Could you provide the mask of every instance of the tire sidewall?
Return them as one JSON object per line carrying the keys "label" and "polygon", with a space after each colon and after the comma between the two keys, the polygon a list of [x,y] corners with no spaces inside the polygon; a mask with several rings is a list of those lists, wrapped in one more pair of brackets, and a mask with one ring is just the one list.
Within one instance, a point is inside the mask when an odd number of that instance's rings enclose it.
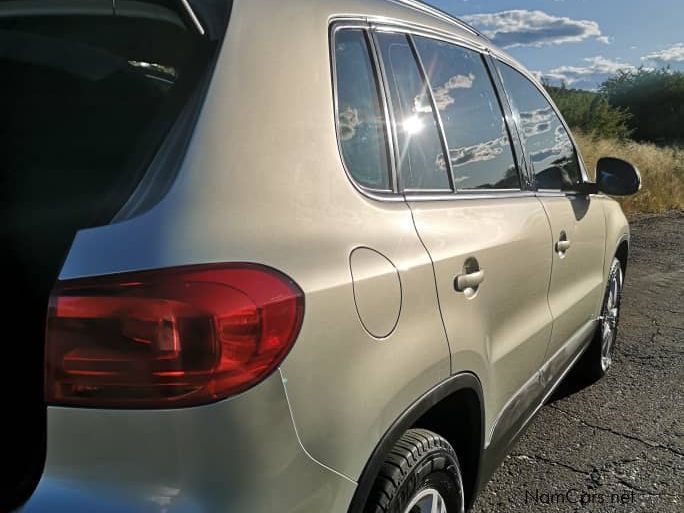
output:
{"label": "tire sidewall", "polygon": [[[388,513],[403,513],[413,498],[424,490],[431,488],[438,491],[445,503],[448,513],[460,513],[464,511],[463,500],[463,485],[458,463],[455,455],[443,449],[439,449],[428,454],[416,465],[400,486],[392,500],[388,509]],[[426,473],[424,469],[429,468],[436,462],[446,461],[445,467],[438,470],[430,471]]]}

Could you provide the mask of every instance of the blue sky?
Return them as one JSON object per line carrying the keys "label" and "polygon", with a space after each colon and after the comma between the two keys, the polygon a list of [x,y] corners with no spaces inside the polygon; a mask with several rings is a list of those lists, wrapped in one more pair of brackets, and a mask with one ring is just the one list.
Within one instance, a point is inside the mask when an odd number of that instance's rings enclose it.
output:
{"label": "blue sky", "polygon": [[478,28],[533,71],[540,72],[553,82],[565,81],[571,87],[592,89],[619,69],[632,69],[639,66],[658,67],[669,65],[673,69],[684,70],[684,0],[425,0],[430,3],[467,21]]}

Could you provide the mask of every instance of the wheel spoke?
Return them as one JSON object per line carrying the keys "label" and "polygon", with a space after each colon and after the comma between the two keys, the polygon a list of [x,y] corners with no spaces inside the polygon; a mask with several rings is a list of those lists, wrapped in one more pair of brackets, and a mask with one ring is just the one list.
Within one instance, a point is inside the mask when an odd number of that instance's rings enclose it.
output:
{"label": "wheel spoke", "polygon": [[431,509],[431,513],[441,513],[441,502],[440,500],[441,498],[438,492],[434,491],[431,498],[432,502]]}
{"label": "wheel spoke", "polygon": [[424,489],[424,490],[414,497],[405,510],[404,513],[447,513],[446,505],[443,498],[439,492],[432,488]]}
{"label": "wheel spoke", "polygon": [[447,513],[446,505],[445,504],[443,500],[440,500],[441,504],[440,513]]}

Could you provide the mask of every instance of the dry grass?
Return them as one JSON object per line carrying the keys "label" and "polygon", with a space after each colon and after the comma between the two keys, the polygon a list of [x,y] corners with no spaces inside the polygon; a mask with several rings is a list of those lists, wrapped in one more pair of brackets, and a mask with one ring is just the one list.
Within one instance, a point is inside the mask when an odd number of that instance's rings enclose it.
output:
{"label": "dry grass", "polygon": [[631,197],[619,199],[625,212],[629,216],[640,213],[660,213],[671,210],[684,210],[684,148],[664,147],[631,141],[621,141],[613,139],[594,138],[583,133],[576,133],[575,135],[585,161],[592,174],[595,168],[596,162],[601,156],[612,156],[622,158],[631,162],[639,168],[642,178],[642,188],[640,192]]}

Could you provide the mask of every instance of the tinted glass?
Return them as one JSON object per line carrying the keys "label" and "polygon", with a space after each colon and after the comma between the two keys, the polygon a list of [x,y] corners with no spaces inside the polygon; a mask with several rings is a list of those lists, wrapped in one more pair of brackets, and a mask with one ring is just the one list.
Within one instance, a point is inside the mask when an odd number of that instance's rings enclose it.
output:
{"label": "tinted glass", "polygon": [[380,104],[377,80],[369,53],[369,48],[365,33],[360,30],[347,29],[337,32],[335,39],[335,57],[337,82],[338,120],[338,132],[342,153],[348,170],[360,185],[373,189],[386,190],[390,189],[387,153],[387,145],[384,116]]}
{"label": "tinted glass", "polygon": [[443,125],[456,188],[461,189],[490,188],[520,188],[520,182],[502,110],[483,60],[477,52],[427,38],[416,37],[415,42],[428,76],[435,100]]}
{"label": "tinted glass", "polygon": [[542,189],[572,189],[580,180],[580,169],[574,147],[561,121],[550,104],[533,83],[508,65],[500,64],[500,70],[516,116],[523,132],[523,136],[532,164],[538,187]]}
{"label": "tinted glass", "polygon": [[419,68],[406,36],[398,34],[380,33],[378,38],[388,80],[397,131],[399,159],[398,168],[403,188],[411,190],[421,189],[434,190],[450,189],[450,181],[442,149],[441,142],[428,91],[420,73]]}

